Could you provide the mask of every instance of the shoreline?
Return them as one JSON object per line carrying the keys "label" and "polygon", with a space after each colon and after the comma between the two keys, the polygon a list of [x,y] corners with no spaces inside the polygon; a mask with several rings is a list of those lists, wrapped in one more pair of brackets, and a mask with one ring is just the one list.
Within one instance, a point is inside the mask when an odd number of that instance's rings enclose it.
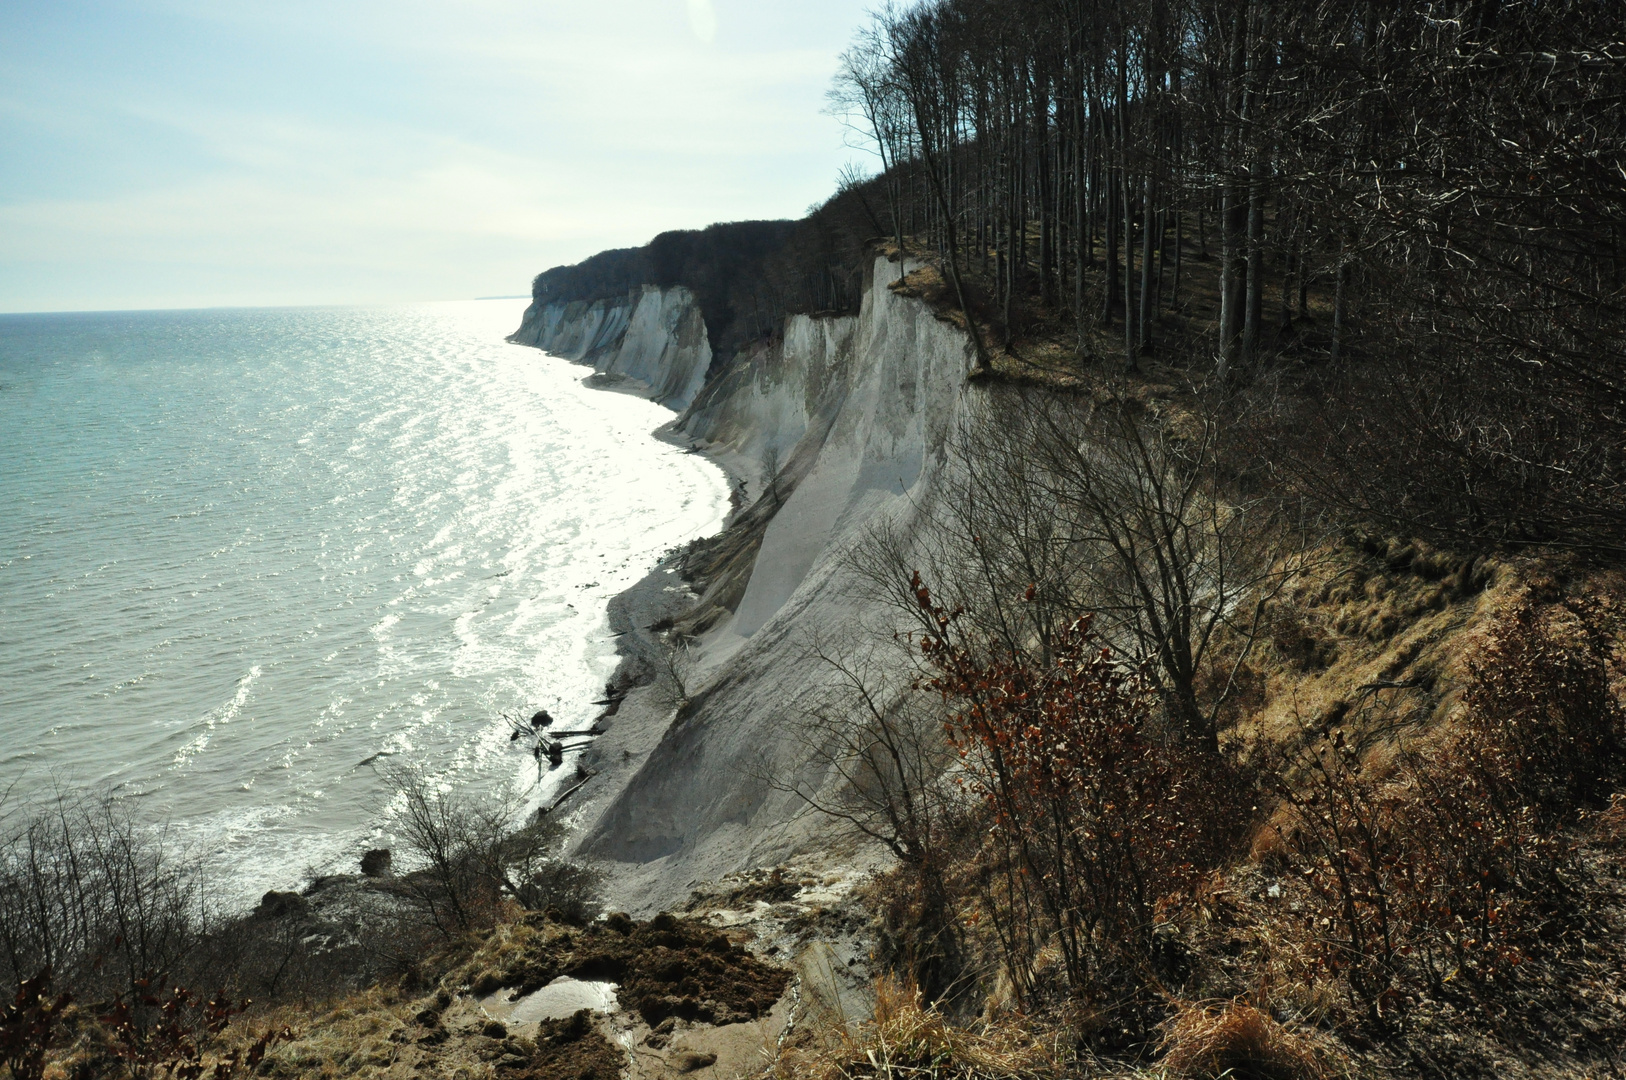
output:
{"label": "shoreline", "polygon": [[[739,455],[720,451],[677,430],[682,413],[674,411],[670,419],[649,433],[653,438],[683,452],[702,455],[723,474],[730,492],[730,508],[716,532],[696,535],[664,553],[642,578],[606,601],[606,615],[619,659],[606,687],[606,705],[592,722],[600,732],[575,757],[588,774],[555,797],[545,813],[561,813],[571,833],[566,850],[579,854],[586,821],[618,795],[637,774],[670,725],[679,703],[662,699],[658,686],[665,649],[652,626],[686,614],[701,597],[680,576],[680,554],[688,545],[728,530],[751,505],[747,490],[761,479]],[[633,396],[659,404],[652,386],[634,377],[594,372],[579,380],[587,388]],[[634,896],[616,896],[612,905],[636,913],[646,905]],[[591,361],[572,360],[527,344],[549,358],[592,369]]]}
{"label": "shoreline", "polygon": [[[757,478],[745,475],[736,455],[719,453],[675,429],[681,413],[673,412],[671,417],[647,434],[675,449],[703,456],[722,472],[730,492],[730,506],[716,532],[698,534],[661,554],[641,579],[605,600],[605,613],[617,659],[607,684],[596,691],[605,694],[603,706],[589,724],[600,733],[572,750],[561,769],[577,769],[577,778],[565,781],[546,803],[530,809],[527,814],[564,814],[570,833],[566,850],[578,850],[583,816],[618,795],[665,732],[673,713],[645,693],[656,680],[664,648],[650,627],[663,619],[681,616],[699,599],[677,571],[681,551],[693,542],[715,536],[729,528],[750,504],[743,496],[747,485]],[[295,895],[314,900],[312,915],[337,921],[348,915],[347,904],[358,889],[366,889],[371,878],[354,865],[342,870],[329,864],[324,873],[313,874],[286,887],[272,889],[255,902],[263,905],[275,897]],[[632,377],[593,372],[578,380],[584,387],[636,397],[660,405],[649,385]],[[548,359],[591,368],[592,363],[572,360],[527,344]],[[255,909],[247,906],[238,917],[251,917]]]}

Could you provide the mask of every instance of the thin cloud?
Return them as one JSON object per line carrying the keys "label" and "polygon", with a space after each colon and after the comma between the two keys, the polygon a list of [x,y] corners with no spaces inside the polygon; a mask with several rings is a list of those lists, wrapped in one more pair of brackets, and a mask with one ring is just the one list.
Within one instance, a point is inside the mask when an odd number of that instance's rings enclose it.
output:
{"label": "thin cloud", "polygon": [[712,0],[688,0],[688,12],[691,29],[697,39],[709,45],[715,41],[717,26],[716,12]]}
{"label": "thin cloud", "polygon": [[[30,51],[0,74],[0,143],[11,151],[0,173],[0,311],[217,304],[359,302],[445,298],[523,291],[534,272],[610,247],[643,243],[659,231],[744,218],[794,216],[827,194],[848,151],[837,123],[820,112],[828,80],[868,0],[766,0],[719,11],[714,0],[610,0],[589,6],[509,0],[362,0],[337,7],[314,0],[249,0],[226,6],[195,0],[120,0],[121,23],[67,13],[46,27],[30,25]],[[14,18],[0,4],[0,41]],[[730,25],[719,43],[719,13]]]}

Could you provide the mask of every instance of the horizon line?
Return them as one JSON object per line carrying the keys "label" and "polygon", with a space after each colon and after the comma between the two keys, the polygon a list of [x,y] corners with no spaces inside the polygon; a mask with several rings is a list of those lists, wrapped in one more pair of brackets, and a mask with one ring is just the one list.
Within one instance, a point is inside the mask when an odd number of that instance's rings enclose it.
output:
{"label": "horizon line", "polygon": [[294,310],[389,307],[421,304],[438,304],[480,302],[502,300],[532,300],[530,294],[513,294],[458,298],[447,298],[416,300],[319,303],[259,304],[225,304],[182,307],[140,307],[93,309],[61,309],[0,311],[0,318],[32,316],[207,312],[211,311]]}

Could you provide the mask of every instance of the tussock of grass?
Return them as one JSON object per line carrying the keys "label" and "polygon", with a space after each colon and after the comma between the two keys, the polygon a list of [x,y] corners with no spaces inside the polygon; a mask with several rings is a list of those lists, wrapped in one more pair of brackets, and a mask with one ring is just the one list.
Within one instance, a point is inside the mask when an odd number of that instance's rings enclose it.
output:
{"label": "tussock of grass", "polygon": [[390,1037],[406,1028],[412,1007],[389,988],[377,987],[353,995],[333,1009],[313,1012],[294,1005],[276,1009],[246,1028],[244,1033],[269,1021],[275,1026],[290,1025],[294,1031],[293,1039],[272,1048],[258,1074],[276,1077],[340,1078],[375,1074],[389,1068],[395,1058],[395,1046]]}
{"label": "tussock of grass", "polygon": [[1320,1048],[1251,1005],[1234,1002],[1219,1005],[1190,1004],[1167,1022],[1162,1065],[1169,1075],[1196,1080],[1315,1080],[1329,1080],[1337,1074]]}
{"label": "tussock of grass", "polygon": [[853,1027],[838,1026],[807,1048],[786,1054],[775,1069],[776,1080],[858,1080],[862,1078],[915,1078],[935,1080],[1047,1080],[1068,1075],[1067,1059],[1057,1046],[1038,1041],[1034,1028],[1021,1017],[972,1029],[953,1027],[935,1008],[923,1007],[918,991],[884,978],[877,982],[873,1019]]}

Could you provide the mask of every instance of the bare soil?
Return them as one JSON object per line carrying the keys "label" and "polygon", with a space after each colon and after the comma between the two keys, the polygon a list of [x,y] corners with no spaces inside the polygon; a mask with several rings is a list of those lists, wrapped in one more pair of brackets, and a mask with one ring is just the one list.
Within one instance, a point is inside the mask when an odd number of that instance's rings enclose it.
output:
{"label": "bare soil", "polygon": [[498,1063],[497,1074],[503,1080],[619,1080],[625,1056],[604,1035],[588,1010],[581,1010],[567,1020],[543,1021],[534,1042],[535,1049],[526,1060],[503,1059],[513,1064]]}
{"label": "bare soil", "polygon": [[636,922],[621,914],[586,927],[541,938],[496,976],[501,986],[517,988],[516,996],[534,992],[563,974],[578,979],[619,983],[619,999],[653,1026],[668,1017],[719,1025],[755,1020],[767,1014],[782,995],[790,977],[789,972],[758,960],[717,930],[702,923],[664,913],[647,922]]}

